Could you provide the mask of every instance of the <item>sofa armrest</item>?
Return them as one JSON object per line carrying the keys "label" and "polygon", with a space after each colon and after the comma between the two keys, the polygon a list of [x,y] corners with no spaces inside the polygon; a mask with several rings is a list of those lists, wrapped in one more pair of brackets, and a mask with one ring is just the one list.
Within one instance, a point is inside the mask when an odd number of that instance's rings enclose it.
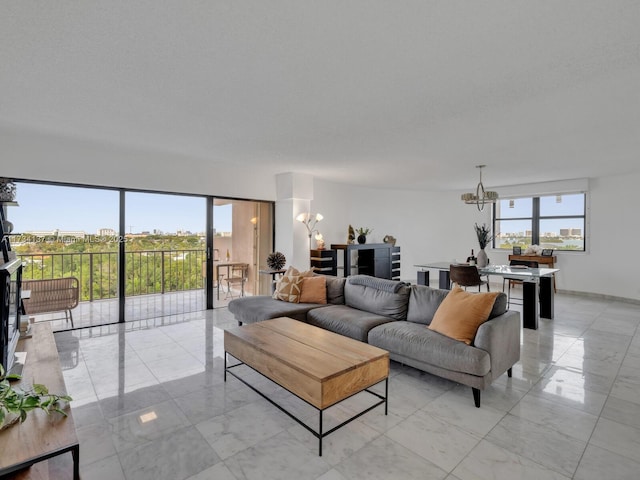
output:
{"label": "sofa armrest", "polygon": [[520,360],[520,336],[521,328],[520,313],[511,310],[480,325],[474,341],[474,346],[487,351],[490,355],[492,378],[494,379],[500,376]]}

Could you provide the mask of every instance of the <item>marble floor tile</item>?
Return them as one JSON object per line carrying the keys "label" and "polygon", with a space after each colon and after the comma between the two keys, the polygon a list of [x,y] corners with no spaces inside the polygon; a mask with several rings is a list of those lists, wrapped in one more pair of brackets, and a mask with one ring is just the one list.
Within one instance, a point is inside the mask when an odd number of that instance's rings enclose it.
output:
{"label": "marble floor tile", "polygon": [[614,377],[601,375],[590,372],[584,372],[580,369],[570,367],[555,365],[545,372],[543,376],[544,378],[557,385],[563,384],[570,385],[583,389],[607,395],[610,391],[614,381]]}
{"label": "marble floor tile", "polygon": [[[507,380],[505,383],[496,382],[485,389],[481,391],[481,408],[487,406],[501,412],[508,412],[515,405],[527,394],[529,388],[519,388],[514,383]],[[468,386],[458,385],[451,391],[459,394],[461,398],[467,398],[471,405],[473,402],[472,390]]]}
{"label": "marble floor tile", "polygon": [[186,417],[172,399],[162,403],[156,404],[137,411],[109,419],[108,422],[112,435],[113,444],[118,452],[130,449],[164,436],[171,436],[172,432],[179,430],[190,425]]}
{"label": "marble floor tile", "polygon": [[573,408],[582,410],[593,415],[599,415],[607,398],[606,394],[596,392],[589,390],[582,386],[564,382],[553,378],[543,378],[531,389],[530,394],[535,395],[553,402]]}
{"label": "marble floor tile", "polygon": [[570,367],[586,373],[592,373],[607,377],[615,378],[620,368],[621,363],[609,361],[605,361],[583,357],[583,354],[575,353],[574,354],[566,353],[555,362],[556,366]]}
{"label": "marble floor tile", "polygon": [[281,433],[243,451],[227,459],[225,463],[237,480],[271,480],[317,478],[332,468],[322,457],[318,456],[318,452],[310,450],[288,432]]}
{"label": "marble floor tile", "polygon": [[577,439],[582,441],[587,442],[592,434],[599,417],[585,412],[581,410],[568,407],[559,404],[534,395],[526,395],[510,412],[510,414],[537,424],[546,428]]}
{"label": "marble floor tile", "polygon": [[317,480],[348,480],[347,477],[343,476],[339,471],[334,468],[317,478]]}
{"label": "marble floor tile", "polygon": [[638,459],[638,455],[640,451],[640,429],[630,425],[623,424],[604,418],[600,418],[597,424],[592,437],[590,443],[631,459]]}
{"label": "marble floor tile", "polygon": [[102,459],[81,467],[82,477],[93,480],[126,480],[120,462],[118,455],[113,455]]}
{"label": "marble floor tile", "polygon": [[153,385],[155,386],[145,387],[131,391],[124,391],[112,396],[100,400],[99,404],[105,418],[111,418],[116,417],[142,409],[165,401],[170,399],[170,397],[161,385]]}
{"label": "marble floor tile", "polygon": [[567,477],[572,477],[586,447],[586,443],[569,436],[513,415],[509,414],[484,438],[490,442],[520,456],[527,458]]}
{"label": "marble floor tile", "polygon": [[[225,383],[214,385],[204,390],[192,392],[186,395],[176,398],[177,404],[190,421],[194,425],[238,408],[242,406],[256,401],[260,399],[266,402],[264,399],[247,387],[232,379]],[[235,383],[241,384],[244,388],[239,388]]]}
{"label": "marble floor tile", "polygon": [[295,421],[266,401],[259,401],[254,402],[197,424],[196,427],[216,452],[220,458],[225,459],[276,435],[294,425]]}
{"label": "marble floor tile", "polygon": [[320,477],[326,480],[330,478],[357,480],[377,480],[400,479],[406,480],[443,479],[447,476],[447,472],[403,446],[385,436],[380,436],[375,439],[336,465],[335,470],[342,476],[326,477]]}
{"label": "marble floor tile", "polygon": [[435,400],[424,407],[421,411],[427,413],[432,416],[443,420],[461,429],[478,436],[483,437],[504,417],[505,413],[486,405],[476,408],[474,404],[468,397],[464,398],[452,391],[442,395]]}
{"label": "marble floor tile", "polygon": [[[334,466],[345,459],[350,457],[353,453],[381,435],[380,432],[370,427],[358,419],[343,426],[322,439],[323,458],[329,465]],[[319,453],[319,440],[310,432],[297,423],[288,430],[300,443],[304,445],[312,452]],[[352,417],[352,413],[335,406],[323,413],[323,431],[327,431]],[[317,414],[312,418],[306,419],[305,423],[317,431]],[[379,407],[364,415],[383,415],[383,411]]]}
{"label": "marble floor tile", "polygon": [[610,395],[607,400],[601,414],[601,418],[605,418],[619,423],[629,425],[640,429],[640,403],[630,402]]}
{"label": "marble floor tile", "polygon": [[634,382],[630,382],[623,379],[616,379],[611,390],[610,397],[614,397],[623,400],[633,403],[640,404],[640,385]]}
{"label": "marble floor tile", "polygon": [[187,478],[186,480],[236,480],[236,478],[222,461],[213,466],[206,469],[201,472]]}
{"label": "marble floor tile", "polygon": [[214,451],[200,434],[195,427],[190,426],[134,448],[119,452],[120,461],[124,472],[127,479],[144,480],[173,479],[183,479],[196,474],[218,463],[220,459]]}
{"label": "marble floor tile", "polygon": [[567,480],[572,477],[563,475],[542,465],[496,445],[484,439],[471,451],[455,469],[453,473],[461,480]]}
{"label": "marble floor tile", "polygon": [[480,441],[480,437],[469,433],[439,418],[435,417],[424,411],[419,411],[414,414],[387,432],[386,436],[429,461],[449,473]]}
{"label": "marble floor tile", "polygon": [[77,428],[77,435],[81,448],[80,465],[87,465],[114,455],[116,451],[111,437],[109,425],[104,421],[100,423],[96,423],[83,427]]}
{"label": "marble floor tile", "polygon": [[627,480],[637,480],[640,476],[640,462],[635,461],[602,448],[590,444],[587,448],[573,478],[576,480],[600,480],[604,479]]}

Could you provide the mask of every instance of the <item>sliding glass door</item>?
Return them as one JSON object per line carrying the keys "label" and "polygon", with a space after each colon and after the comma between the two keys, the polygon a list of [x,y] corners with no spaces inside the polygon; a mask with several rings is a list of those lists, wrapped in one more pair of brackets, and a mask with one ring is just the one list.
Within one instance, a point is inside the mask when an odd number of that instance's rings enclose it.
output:
{"label": "sliding glass door", "polygon": [[[202,197],[140,192],[126,192],[125,197],[125,317],[127,321],[143,320],[175,316],[177,321],[184,320],[186,315],[206,309],[205,284],[206,246],[206,199]],[[162,323],[169,322],[172,318],[163,318]]]}
{"label": "sliding glass door", "polygon": [[[231,299],[243,296],[270,293],[272,277],[259,271],[266,269],[266,258],[273,250],[273,234],[274,203],[268,202],[111,189],[22,182],[17,182],[18,206],[7,207],[7,219],[14,224],[11,240],[13,249],[24,262],[24,279],[77,277],[80,285],[79,304],[72,312],[75,328],[104,325],[126,321],[164,323],[184,321],[195,317],[207,308],[226,306]],[[36,321],[50,321],[55,331],[73,328],[63,312],[37,315]]]}
{"label": "sliding glass door", "polygon": [[246,295],[269,294],[271,277],[259,272],[266,269],[266,258],[273,250],[273,203],[267,202],[215,198],[213,208],[213,263],[214,307],[226,306],[231,299]]}
{"label": "sliding glass door", "polygon": [[[79,282],[79,305],[72,310],[73,326],[77,328],[118,322],[118,250],[121,239],[118,234],[119,212],[119,193],[113,190],[18,182],[17,187],[18,206],[7,207],[8,218],[13,224],[12,247],[23,262],[23,280],[42,280],[75,276]],[[55,331],[70,329],[71,325],[64,312],[53,311],[37,315],[37,321],[49,321]]]}

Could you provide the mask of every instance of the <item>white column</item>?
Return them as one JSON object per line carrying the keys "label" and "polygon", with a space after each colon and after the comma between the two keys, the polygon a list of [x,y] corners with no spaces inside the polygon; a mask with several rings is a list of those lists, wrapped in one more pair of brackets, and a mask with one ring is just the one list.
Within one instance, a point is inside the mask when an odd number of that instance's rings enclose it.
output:
{"label": "white column", "polygon": [[276,175],[277,198],[276,203],[276,250],[282,252],[287,259],[287,266],[293,266],[301,270],[308,269],[310,265],[309,256],[309,244],[308,231],[304,225],[294,219],[301,213],[309,212],[311,200],[313,199],[313,177],[309,175],[289,172]]}

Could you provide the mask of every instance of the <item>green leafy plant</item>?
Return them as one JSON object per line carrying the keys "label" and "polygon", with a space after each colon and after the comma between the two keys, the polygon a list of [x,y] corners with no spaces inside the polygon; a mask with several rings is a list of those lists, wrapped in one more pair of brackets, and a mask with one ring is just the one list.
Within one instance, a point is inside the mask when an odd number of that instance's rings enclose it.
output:
{"label": "green leafy plant", "polygon": [[484,249],[494,237],[494,235],[491,235],[491,230],[484,224],[480,227],[476,222],[474,227],[476,232],[479,244],[481,249]]}
{"label": "green leafy plant", "polygon": [[[10,380],[17,380],[21,377],[17,375],[6,375],[3,367],[0,364],[0,430],[10,427],[19,421],[21,423],[25,421],[29,412],[36,409],[40,409],[49,414],[53,411],[57,412],[66,417],[67,416],[60,406],[61,401],[69,402],[73,399],[67,395],[59,395],[50,393],[45,385],[39,384],[34,384],[26,390],[19,387],[13,388],[10,383]],[[5,424],[5,419],[11,413],[14,417]]]}
{"label": "green leafy plant", "polygon": [[373,231],[372,229],[360,227],[356,229],[356,233],[359,235],[368,235]]}

